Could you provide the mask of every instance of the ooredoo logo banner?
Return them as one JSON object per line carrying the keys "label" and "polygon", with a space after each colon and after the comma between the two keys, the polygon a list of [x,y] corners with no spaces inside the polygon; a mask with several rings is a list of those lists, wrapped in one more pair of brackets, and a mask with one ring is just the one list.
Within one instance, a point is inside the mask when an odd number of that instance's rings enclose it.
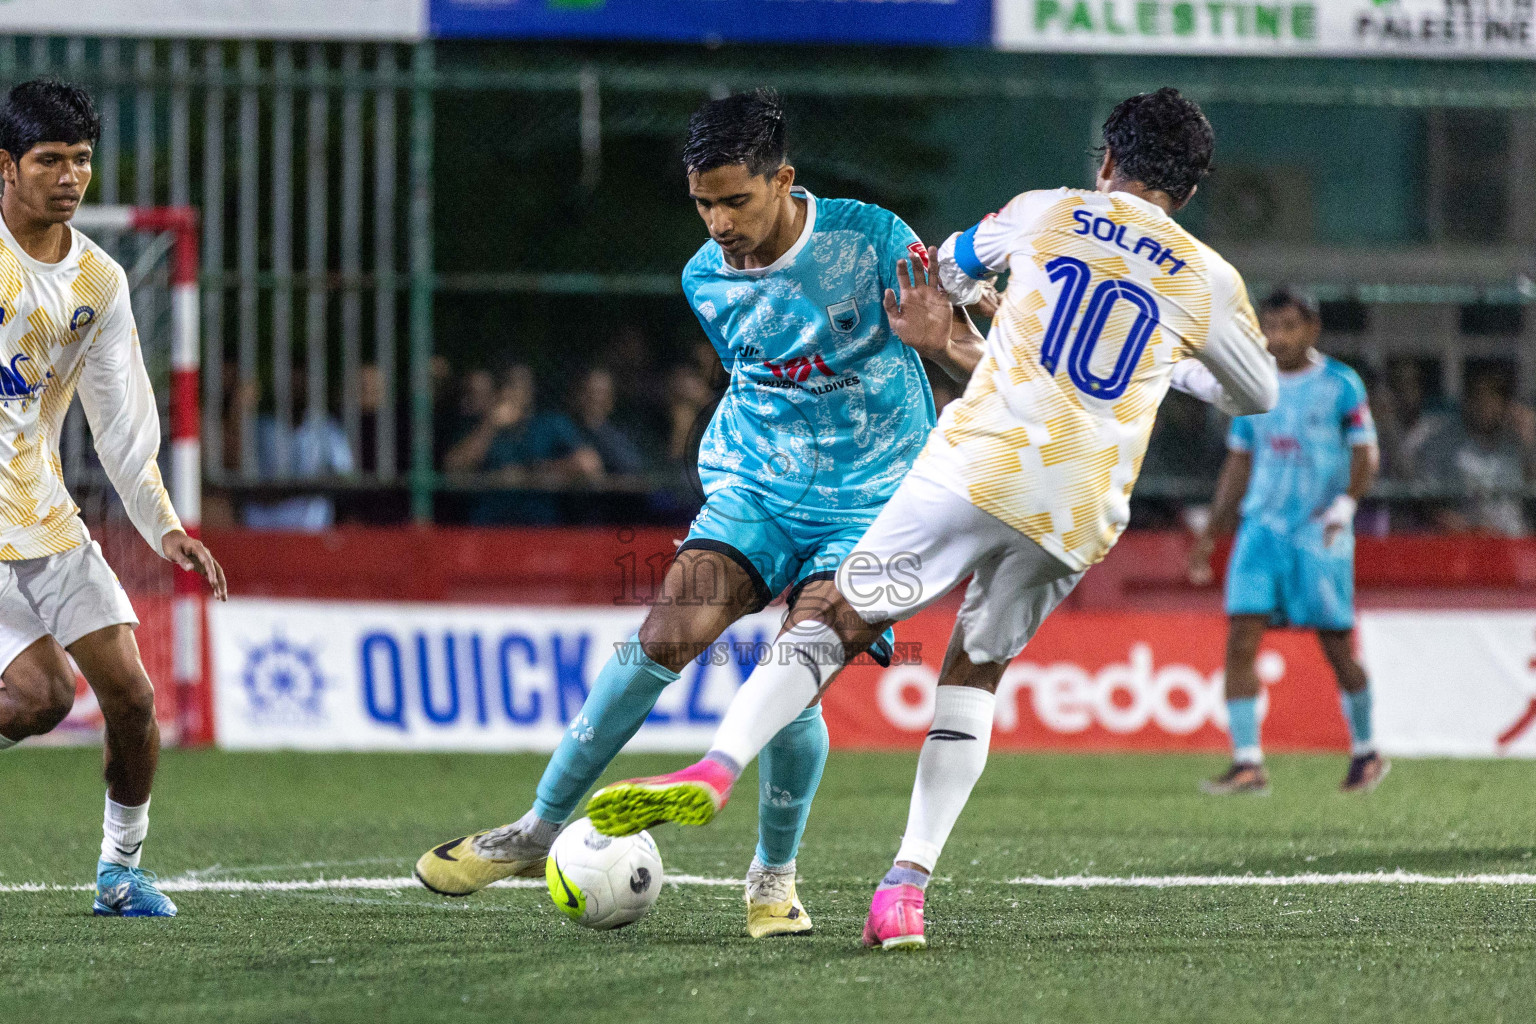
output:
{"label": "ooredoo logo banner", "polygon": [[[1227,748],[1223,669],[1226,623],[1222,615],[1145,613],[1111,614],[1058,612],[1007,670],[999,688],[992,744],[994,749],[1165,750],[1219,750]],[[924,657],[883,670],[870,666],[851,667],[823,698],[834,746],[874,748],[920,745],[931,721],[935,686],[954,615],[929,611],[898,627],[898,639],[905,648],[920,643]],[[1348,745],[1335,684],[1312,634],[1278,630],[1267,634],[1256,665],[1265,690],[1260,702],[1265,744],[1273,749],[1342,749]]]}

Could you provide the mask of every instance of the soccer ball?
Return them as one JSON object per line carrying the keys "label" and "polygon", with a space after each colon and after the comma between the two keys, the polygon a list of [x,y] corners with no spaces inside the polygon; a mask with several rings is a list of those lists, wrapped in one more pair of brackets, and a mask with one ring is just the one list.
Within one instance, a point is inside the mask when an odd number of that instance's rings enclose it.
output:
{"label": "soccer ball", "polygon": [[627,837],[610,837],[597,831],[589,818],[581,818],[564,829],[553,844],[546,862],[546,880],[551,898],[557,907],[579,925],[598,930],[616,929],[637,921],[648,913],[658,898],[664,870],[655,842],[646,831]]}

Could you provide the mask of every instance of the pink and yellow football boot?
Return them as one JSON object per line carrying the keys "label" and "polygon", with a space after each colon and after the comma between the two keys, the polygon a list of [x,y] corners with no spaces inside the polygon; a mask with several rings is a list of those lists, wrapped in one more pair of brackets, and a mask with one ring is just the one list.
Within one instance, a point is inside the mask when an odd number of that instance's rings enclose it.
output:
{"label": "pink and yellow football boot", "polygon": [[923,910],[925,895],[923,890],[914,885],[904,884],[876,890],[863,933],[863,944],[868,947],[878,947],[884,950],[917,950],[925,947]]}
{"label": "pink and yellow football boot", "polygon": [[724,807],[729,798],[734,779],[729,771],[717,762],[706,759],[679,771],[664,775],[620,781],[601,788],[588,799],[586,811],[597,831],[610,836],[628,836],[667,821],[687,825],[705,825]]}

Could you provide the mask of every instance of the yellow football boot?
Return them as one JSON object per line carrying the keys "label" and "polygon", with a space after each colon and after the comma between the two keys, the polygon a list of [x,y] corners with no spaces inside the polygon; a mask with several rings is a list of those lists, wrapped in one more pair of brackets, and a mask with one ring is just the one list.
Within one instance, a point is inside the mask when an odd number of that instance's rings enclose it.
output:
{"label": "yellow football boot", "polygon": [[[540,877],[544,875],[548,846],[536,846],[520,833],[505,835],[512,826],[490,830],[448,841],[422,855],[415,866],[414,875],[427,889],[445,896],[460,897],[470,895],[506,877]],[[477,847],[477,840],[490,835],[493,839],[478,845],[501,855],[494,857],[485,855]]]}
{"label": "yellow football boot", "polygon": [[798,898],[793,867],[786,872],[771,872],[763,870],[755,861],[747,877],[746,897],[747,911],[747,931],[750,937],[757,938],[786,934],[809,933],[813,927],[811,919]]}

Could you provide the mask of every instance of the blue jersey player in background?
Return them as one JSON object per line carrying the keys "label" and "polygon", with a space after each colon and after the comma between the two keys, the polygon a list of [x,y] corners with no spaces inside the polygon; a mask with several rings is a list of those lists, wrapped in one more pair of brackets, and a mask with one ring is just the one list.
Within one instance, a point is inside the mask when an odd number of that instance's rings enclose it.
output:
{"label": "blue jersey player in background", "polygon": [[1234,762],[1224,774],[1201,785],[1212,795],[1267,791],[1257,709],[1260,685],[1255,666],[1259,643],[1266,628],[1286,626],[1314,629],[1335,673],[1352,744],[1350,767],[1341,788],[1348,793],[1373,790],[1390,766],[1376,751],[1372,738],[1371,693],[1366,673],[1354,656],[1353,521],[1358,501],[1371,489],[1379,464],[1376,435],[1363,382],[1351,368],[1316,351],[1321,324],[1317,307],[1305,296],[1281,290],[1260,305],[1261,325],[1280,372],[1279,399],[1272,412],[1233,419],[1228,442],[1229,452],[1219,480],[1210,519],[1191,556],[1191,578],[1197,583],[1209,582],[1215,536],[1242,513],[1226,580],[1226,608],[1229,618],[1225,686]]}
{"label": "blue jersey player in background", "polygon": [[[834,571],[890,497],[923,446],[936,414],[921,358],[928,357],[957,379],[966,379],[980,357],[979,337],[959,313],[950,332],[933,330],[930,313],[896,299],[910,292],[909,270],[921,276],[931,254],[899,217],[874,205],[817,197],[795,185],[795,170],[785,161],[785,116],[776,94],[760,91],[709,102],[692,117],[684,157],[690,195],[711,236],[683,271],[683,293],[730,374],[730,383],[701,441],[699,468],[706,499],[637,635],[607,662],[547,766],[530,811],[512,825],[443,843],[420,858],[416,875],[429,888],[448,895],[467,895],[509,875],[542,875],[549,847],[586,792],[647,717],[664,688],[732,624],[787,590],[790,604],[831,599]],[[752,937],[808,931],[812,924],[795,892],[796,852],[827,757],[828,736],[817,704],[776,735],[760,759],[759,845],[747,876],[747,925]]]}

